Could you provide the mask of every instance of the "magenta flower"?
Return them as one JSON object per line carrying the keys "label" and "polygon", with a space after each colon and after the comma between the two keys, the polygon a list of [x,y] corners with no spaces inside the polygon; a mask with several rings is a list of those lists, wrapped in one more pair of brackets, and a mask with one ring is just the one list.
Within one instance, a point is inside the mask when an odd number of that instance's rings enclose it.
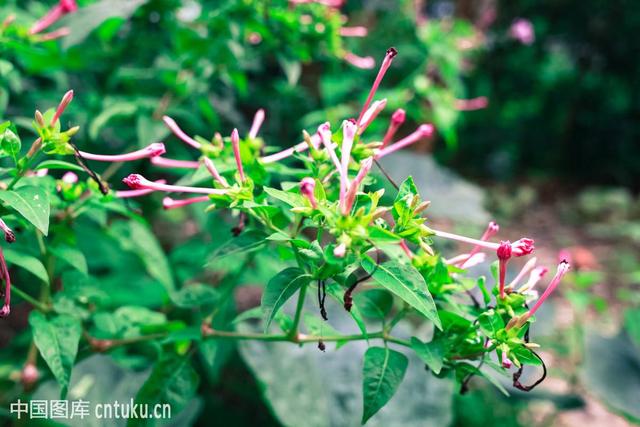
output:
{"label": "magenta flower", "polygon": [[167,196],[163,198],[163,208],[166,210],[183,207],[191,204],[203,202],[211,200],[208,196],[199,196],[185,199],[177,200]]}
{"label": "magenta flower", "polygon": [[391,64],[393,60],[398,53],[396,49],[392,47],[387,50],[386,54],[366,100],[361,111],[356,123],[359,127],[362,122],[362,119],[372,100],[383,78]]}
{"label": "magenta flower", "polygon": [[372,56],[362,57],[357,55],[351,52],[346,52],[343,58],[345,61],[357,68],[364,69],[371,69],[375,67],[375,60]]}
{"label": "magenta flower", "polygon": [[48,11],[46,15],[34,23],[30,30],[30,34],[36,34],[44,30],[56,22],[65,15],[76,11],[78,7],[75,0],[60,0],[58,4]]}
{"label": "magenta flower", "polygon": [[156,191],[173,192],[199,193],[204,194],[213,194],[222,195],[227,194],[228,190],[198,187],[194,187],[164,184],[150,181],[138,174],[131,174],[122,180],[124,183],[134,190],[148,189]]}
{"label": "magenta flower", "polygon": [[508,369],[512,367],[512,362],[507,356],[507,354],[504,350],[500,353],[502,353],[501,358],[501,363],[502,367]]}
{"label": "magenta flower", "polygon": [[412,133],[399,141],[391,145],[386,147],[379,150],[375,157],[377,159],[381,158],[396,151],[412,144],[418,141],[432,136],[434,132],[434,127],[430,124],[424,124],[419,126],[417,130]]}
{"label": "magenta flower", "polygon": [[535,41],[535,32],[534,28],[532,24],[529,20],[523,18],[519,18],[514,20],[510,27],[509,32],[510,37],[516,40],[525,45],[532,45]]}
{"label": "magenta flower", "polygon": [[196,161],[190,161],[166,158],[159,155],[158,156],[152,157],[150,161],[154,165],[159,167],[172,168],[195,169],[199,168],[199,163]]}
{"label": "magenta flower", "polygon": [[[152,193],[157,190],[149,189],[139,189],[135,190],[123,190],[114,192],[117,198],[131,198],[138,197]],[[157,180],[154,182],[160,184],[164,184],[167,182],[163,179]]]}
{"label": "magenta flower", "polygon": [[499,290],[500,298],[505,299],[505,280],[507,263],[512,256],[518,257],[530,254],[534,251],[534,242],[532,239],[524,238],[513,243],[513,244],[508,241],[502,241],[499,246],[496,252],[499,260]]}
{"label": "magenta flower", "polygon": [[231,135],[231,139],[233,151],[240,179],[243,183],[245,181],[245,177],[240,152],[240,141],[238,131],[234,128]]}
{"label": "magenta flower", "polygon": [[72,100],[74,95],[74,90],[70,90],[66,92],[58,106],[52,119],[49,126],[54,126],[64,111]]}
{"label": "magenta flower", "polygon": [[165,124],[169,129],[172,133],[184,142],[193,147],[197,149],[201,149],[201,144],[186,134],[177,124],[171,117],[165,115],[162,119]]}
{"label": "magenta flower", "polygon": [[525,321],[535,314],[535,313],[556,288],[565,274],[569,271],[570,265],[567,261],[563,261],[559,263],[559,264],[555,275],[545,290],[542,295],[535,304],[525,315],[523,320]]}
{"label": "magenta flower", "polygon": [[0,220],[0,228],[4,233],[5,239],[8,243],[12,243],[16,241],[15,233],[13,231],[1,218]]}
{"label": "magenta flower", "polygon": [[352,27],[343,27],[339,30],[339,34],[343,37],[366,37],[368,33],[368,29],[366,27],[362,26],[356,26]]}
{"label": "magenta flower", "polygon": [[358,129],[358,135],[361,135],[375,118],[377,117],[382,110],[386,107],[387,101],[386,99],[384,99],[373,102],[371,106],[364,114],[361,120],[361,123]]}
{"label": "magenta flower", "polygon": [[211,159],[205,156],[204,158],[203,156],[203,162],[205,166],[210,173],[216,181],[220,183],[223,187],[229,187],[229,185],[225,178],[221,176]]}
{"label": "magenta flower", "polygon": [[264,109],[259,109],[256,113],[253,120],[252,125],[250,129],[249,136],[250,139],[255,139],[264,121],[265,117],[265,113]]}
{"label": "magenta flower", "polygon": [[314,209],[316,209],[318,205],[314,193],[316,183],[314,179],[309,177],[301,179],[300,186],[300,191],[302,195],[308,199]]}
{"label": "magenta flower", "polygon": [[0,278],[5,281],[4,299],[4,303],[0,311],[0,318],[6,317],[10,314],[11,292],[11,281],[7,265],[4,256],[4,254],[0,246]]}
{"label": "magenta flower", "polygon": [[489,101],[487,97],[483,96],[470,99],[455,99],[455,108],[460,111],[471,111],[483,109],[489,105]]}
{"label": "magenta flower", "polygon": [[115,155],[101,155],[80,151],[79,152],[84,159],[106,162],[124,162],[159,156],[165,153],[165,147],[163,143],[152,143],[145,148],[125,154]]}
{"label": "magenta flower", "polygon": [[402,109],[397,109],[392,115],[389,126],[385,134],[382,142],[381,149],[387,146],[392,140],[400,126],[403,124],[406,118],[406,112]]}

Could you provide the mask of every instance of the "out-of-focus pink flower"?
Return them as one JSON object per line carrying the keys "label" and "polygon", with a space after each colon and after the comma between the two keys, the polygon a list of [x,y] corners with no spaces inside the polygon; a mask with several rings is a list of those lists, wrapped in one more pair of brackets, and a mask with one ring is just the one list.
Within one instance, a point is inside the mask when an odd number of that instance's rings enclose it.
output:
{"label": "out-of-focus pink flower", "polygon": [[[273,163],[281,160],[291,156],[296,153],[304,152],[306,150],[310,148],[307,142],[303,141],[287,149],[281,151],[261,158],[261,161],[266,164]],[[320,135],[316,133],[316,134],[311,135],[311,141],[315,148],[319,147],[321,143]]]}
{"label": "out-of-focus pink flower", "polygon": [[345,197],[341,201],[341,208],[343,215],[348,215],[352,209],[358,189],[360,185],[371,169],[373,162],[373,158],[369,157],[361,162],[361,166],[359,171],[355,179],[349,184],[348,189]]}
{"label": "out-of-focus pink flower", "polygon": [[289,0],[290,3],[295,5],[299,4],[303,4],[314,3],[321,4],[330,7],[336,8],[340,8],[344,4],[344,0]]}
{"label": "out-of-focus pink flower", "polygon": [[101,155],[80,151],[79,152],[84,159],[97,161],[110,162],[124,162],[159,156],[165,153],[165,146],[161,143],[153,143],[144,148],[130,153],[115,155]]}
{"label": "out-of-focus pink flower", "polygon": [[167,196],[163,198],[163,208],[166,210],[183,207],[191,204],[204,202],[210,200],[209,196],[200,196],[184,199],[177,200]]}
{"label": "out-of-focus pink flower", "polygon": [[307,198],[314,209],[318,207],[314,192],[316,184],[314,178],[306,177],[301,180],[300,185],[300,191],[303,196]]}
{"label": "out-of-focus pink flower", "polygon": [[[494,236],[499,232],[499,226],[495,221],[490,221],[487,226],[483,234],[480,239],[482,241],[487,241]],[[461,268],[471,268],[468,264],[475,255],[480,251],[482,247],[480,245],[476,245],[471,251],[468,256],[468,260],[460,263],[459,266]]]}
{"label": "out-of-focus pink flower", "polygon": [[519,18],[514,20],[509,30],[509,35],[514,39],[525,45],[532,45],[535,41],[535,31],[533,26],[531,22],[527,19]]}
{"label": "out-of-focus pink flower", "polygon": [[514,289],[520,282],[535,266],[537,262],[537,258],[533,257],[526,263],[514,279],[510,283],[506,288]]}
{"label": "out-of-focus pink flower", "polygon": [[344,60],[357,68],[364,69],[371,69],[375,67],[375,59],[370,56],[365,57],[359,56],[351,52],[346,52],[344,56]]}
{"label": "out-of-focus pink flower", "polygon": [[255,139],[264,121],[265,117],[265,110],[263,109],[259,109],[256,113],[253,120],[251,128],[249,132],[249,138],[251,139]]}
{"label": "out-of-focus pink flower", "polygon": [[184,142],[193,147],[197,149],[201,149],[201,144],[186,134],[177,124],[174,119],[166,115],[162,117],[165,124],[171,131],[176,136]]}
{"label": "out-of-focus pink flower", "polygon": [[4,299],[4,303],[0,311],[0,318],[6,317],[10,314],[11,296],[11,280],[4,256],[4,254],[0,246],[0,275],[5,282]]}
{"label": "out-of-focus pink flower", "polygon": [[34,23],[30,30],[30,34],[36,34],[44,30],[55,23],[62,17],[67,14],[75,12],[78,8],[77,4],[75,0],[60,0],[59,3],[49,10],[46,15]]}
{"label": "out-of-focus pink flower", "polygon": [[74,184],[78,182],[78,175],[73,172],[68,171],[64,174],[61,179],[64,183],[69,184]]}
{"label": "out-of-focus pink flower", "polygon": [[344,257],[346,253],[346,245],[343,243],[340,244],[334,248],[333,255],[338,258],[344,258]]}
{"label": "out-of-focus pink flower", "polygon": [[161,156],[156,156],[151,158],[151,163],[158,167],[173,168],[196,169],[199,167],[199,163],[196,161],[190,161],[166,158]]}
{"label": "out-of-focus pink flower", "polygon": [[508,369],[512,367],[512,361],[507,357],[507,353],[504,351],[502,351],[501,362],[502,367],[506,369]]}
{"label": "out-of-focus pink flower", "polygon": [[483,96],[470,99],[455,99],[455,108],[460,111],[472,111],[487,108],[489,101],[487,97]]}
{"label": "out-of-focus pink flower", "polygon": [[46,41],[50,41],[58,39],[64,37],[68,36],[71,32],[70,28],[66,27],[62,27],[54,31],[46,33],[42,33],[39,37],[39,41],[43,42]]}
{"label": "out-of-focus pink flower", "polygon": [[262,40],[262,36],[258,33],[257,32],[253,32],[249,34],[248,39],[249,43],[255,45],[259,44]]}
{"label": "out-of-focus pink flower", "polygon": [[342,27],[339,32],[341,36],[346,37],[366,37],[368,33],[368,29],[366,27],[362,26],[356,26],[352,27]]}

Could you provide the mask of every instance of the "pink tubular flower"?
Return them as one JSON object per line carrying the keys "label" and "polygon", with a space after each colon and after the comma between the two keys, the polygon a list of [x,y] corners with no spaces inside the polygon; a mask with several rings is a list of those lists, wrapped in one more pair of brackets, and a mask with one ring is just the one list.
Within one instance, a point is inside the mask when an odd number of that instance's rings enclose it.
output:
{"label": "pink tubular flower", "polygon": [[549,296],[553,292],[560,282],[563,276],[568,272],[570,268],[570,264],[566,261],[562,261],[558,266],[557,271],[555,275],[542,295],[535,304],[525,315],[524,320],[528,319],[535,314],[535,313]]}
{"label": "pink tubular flower", "polygon": [[190,161],[166,158],[159,155],[158,156],[152,157],[150,161],[154,165],[159,167],[172,168],[195,169],[199,168],[199,163],[196,161]]}
{"label": "pink tubular flower", "polygon": [[544,277],[549,270],[545,267],[540,266],[533,269],[529,275],[529,278],[526,283],[521,286],[518,290],[518,292],[523,293],[527,292],[534,288],[537,283]]}
{"label": "pink tubular flower", "polygon": [[340,244],[334,248],[333,255],[338,258],[344,258],[344,257],[346,254],[346,245],[343,243]]}
{"label": "pink tubular flower", "polygon": [[346,194],[346,190],[349,184],[347,174],[346,176],[346,171],[344,171],[340,162],[334,149],[334,145],[331,139],[332,134],[330,128],[330,124],[327,122],[319,126],[318,133],[323,144],[328,152],[331,159],[335,166],[340,176],[340,195]]}
{"label": "pink tubular flower", "polygon": [[265,113],[264,109],[259,109],[256,113],[254,117],[252,125],[249,132],[249,138],[251,139],[255,139],[264,121],[265,117]]}
{"label": "pink tubular flower", "polygon": [[375,157],[378,159],[383,157],[396,151],[412,144],[422,139],[427,138],[432,136],[434,132],[434,127],[430,124],[423,124],[418,127],[418,129],[406,137],[397,142],[396,143],[379,150]]}
{"label": "pink tubular flower", "polygon": [[1,218],[0,220],[0,228],[4,233],[5,239],[8,243],[12,243],[16,241],[15,233],[13,231]]}
{"label": "pink tubular flower", "polygon": [[316,183],[314,179],[309,177],[306,177],[301,180],[300,185],[300,191],[302,195],[308,199],[314,209],[316,209],[318,205],[314,193]]}
{"label": "pink tubular flower", "polygon": [[125,154],[117,155],[99,155],[81,151],[78,153],[85,159],[106,162],[124,162],[159,156],[165,153],[165,147],[163,143],[152,143],[145,148]]}
{"label": "pink tubular flower", "polygon": [[183,186],[163,184],[156,182],[152,182],[138,174],[131,174],[122,180],[123,182],[131,188],[135,190],[146,189],[158,191],[171,192],[202,193],[200,194],[214,194],[221,195],[226,194],[228,190],[208,188]]}
{"label": "pink tubular flower", "polygon": [[[495,221],[490,221],[486,229],[480,239],[482,241],[487,241],[499,232],[499,226]],[[476,244],[469,254],[468,259],[469,260],[477,253],[481,250],[481,246]],[[470,268],[466,261],[458,265],[462,268]]]}
{"label": "pink tubular flower", "polygon": [[355,179],[349,184],[347,192],[345,197],[341,198],[340,202],[341,210],[343,215],[348,215],[352,209],[358,189],[360,185],[369,172],[373,164],[373,157],[362,160],[361,167]]}
{"label": "pink tubular flower", "polygon": [[[341,151],[341,162],[340,164],[342,172],[346,178],[348,175],[348,170],[351,157],[351,152],[353,145],[353,143],[357,129],[355,123],[349,120],[343,121],[343,137]],[[341,198],[345,197],[345,193],[347,190],[346,185],[344,186],[341,185],[340,191]],[[348,185],[348,178],[345,183]]]}
{"label": "pink tubular flower", "polygon": [[391,64],[398,52],[395,48],[391,47],[387,51],[384,59],[376,77],[365,102],[356,123],[359,127],[360,126],[363,116],[368,108],[383,78]]}
{"label": "pink tubular flower", "polygon": [[512,255],[512,247],[510,241],[502,241],[499,246],[497,250],[497,254],[499,261],[499,294],[501,299],[505,299],[505,285],[506,267],[508,262]]}
{"label": "pink tubular flower", "polygon": [[0,311],[0,318],[6,317],[10,314],[11,292],[11,281],[7,265],[4,256],[4,254],[0,246],[0,273],[1,279],[5,281],[4,299],[4,303]]}
{"label": "pink tubular flower", "polygon": [[517,275],[510,283],[507,287],[507,288],[511,289],[515,288],[522,279],[526,275],[535,267],[537,260],[537,258],[533,257],[526,263]]}
{"label": "pink tubular flower", "polygon": [[361,120],[361,124],[358,128],[358,135],[361,135],[375,118],[377,117],[382,110],[386,107],[387,101],[386,99],[384,99],[373,102],[371,106],[364,114]]}
{"label": "pink tubular flower", "polygon": [[512,361],[507,357],[507,353],[504,351],[502,351],[501,362],[502,367],[508,369],[512,367]]}
{"label": "pink tubular flower", "polygon": [[511,244],[511,247],[513,256],[519,257],[523,256],[528,255],[534,252],[535,248],[534,244],[534,240],[529,238],[523,238]]}
{"label": "pink tubular flower", "polygon": [[69,13],[75,12],[78,8],[75,0],[60,0],[58,4],[48,11],[46,15],[34,23],[30,30],[30,34],[36,34],[44,30],[55,23],[63,16]]}
{"label": "pink tubular flower", "polygon": [[177,200],[167,196],[163,198],[163,208],[166,210],[183,207],[194,203],[198,203],[207,201],[212,200],[207,196],[199,196],[186,199]]}
{"label": "pink tubular flower", "polygon": [[397,109],[392,115],[389,126],[384,136],[382,143],[381,149],[387,146],[392,140],[399,127],[403,124],[406,118],[406,112],[402,109]]}
{"label": "pink tubular flower", "polygon": [[462,254],[454,257],[444,261],[448,265],[455,265],[461,268],[467,269],[483,263],[486,261],[486,254],[482,252],[472,254]]}
{"label": "pink tubular flower", "polygon": [[375,60],[372,56],[362,57],[357,55],[351,52],[346,52],[343,58],[345,61],[357,68],[364,69],[371,69],[375,67]]}
{"label": "pink tubular flower", "polygon": [[[309,145],[304,141],[289,148],[273,154],[266,156],[261,159],[263,163],[267,164],[276,162],[291,156],[296,153],[304,152],[305,150],[309,149]],[[321,141],[319,134],[315,134],[311,136],[311,141],[315,148],[319,148]]]}
{"label": "pink tubular flower", "polygon": [[401,240],[399,243],[399,245],[401,248],[410,259],[412,259],[414,256],[413,252],[410,249],[407,244],[405,240]]}
{"label": "pink tubular flower", "polygon": [[186,134],[177,124],[171,117],[165,115],[162,119],[165,124],[170,130],[174,135],[184,142],[193,147],[197,149],[201,149],[201,144]]}
{"label": "pink tubular flower", "polygon": [[66,92],[58,106],[52,119],[49,126],[53,126],[58,120],[64,111],[72,100],[74,95],[74,90],[70,90]]}
{"label": "pink tubular flower", "polygon": [[487,97],[483,96],[470,99],[455,99],[455,108],[460,111],[472,111],[487,108],[489,101]]}
{"label": "pink tubular flower", "polygon": [[519,18],[514,20],[509,30],[510,37],[516,40],[525,45],[530,45],[534,43],[535,39],[535,33],[534,28],[532,24],[529,20],[523,18]]}
{"label": "pink tubular flower", "polygon": [[225,178],[220,175],[212,160],[211,159],[207,157],[203,157],[203,162],[205,166],[214,179],[224,187],[229,187],[229,185]]}
{"label": "pink tubular flower", "polygon": [[[131,198],[138,197],[152,193],[157,190],[149,189],[139,189],[133,190],[116,191],[114,195],[118,198]],[[160,184],[164,184],[167,182],[162,179],[160,180],[156,180],[155,183]]]}
{"label": "pink tubular flower", "polygon": [[238,171],[241,181],[243,182],[245,181],[245,177],[243,169],[242,161],[240,153],[240,140],[239,135],[237,129],[234,128],[231,135],[231,139],[233,151]]}
{"label": "pink tubular flower", "polygon": [[39,40],[40,41],[42,42],[55,40],[64,37],[68,36],[71,32],[71,31],[68,27],[64,27],[48,33],[44,33],[40,35]]}
{"label": "pink tubular flower", "polygon": [[366,37],[368,33],[368,29],[366,27],[362,26],[356,26],[352,27],[343,27],[339,30],[339,34],[343,37]]}

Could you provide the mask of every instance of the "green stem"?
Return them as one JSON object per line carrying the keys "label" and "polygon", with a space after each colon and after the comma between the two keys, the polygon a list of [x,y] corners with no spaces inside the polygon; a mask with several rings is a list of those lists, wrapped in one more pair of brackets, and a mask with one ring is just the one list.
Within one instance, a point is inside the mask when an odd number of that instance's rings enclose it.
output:
{"label": "green stem", "polygon": [[12,285],[12,291],[21,298],[35,307],[40,311],[47,312],[51,311],[50,307],[42,303],[36,299],[25,292],[18,288],[14,285]]}
{"label": "green stem", "polygon": [[298,298],[295,315],[294,316],[293,324],[289,333],[288,334],[288,338],[295,338],[298,333],[298,328],[304,304],[305,297],[308,284],[306,284],[301,287]]}

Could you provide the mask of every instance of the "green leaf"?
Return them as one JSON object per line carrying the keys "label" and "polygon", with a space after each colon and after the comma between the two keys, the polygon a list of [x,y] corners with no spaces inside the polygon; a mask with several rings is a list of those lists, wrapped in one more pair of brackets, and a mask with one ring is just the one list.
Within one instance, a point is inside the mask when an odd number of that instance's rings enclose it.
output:
{"label": "green leaf", "polygon": [[437,341],[433,341],[428,343],[424,343],[416,337],[411,337],[411,346],[412,348],[420,358],[436,375],[439,374],[443,366],[444,356],[444,349],[441,342]]}
{"label": "green leaf", "polygon": [[36,311],[32,311],[29,318],[29,321],[32,331],[34,342],[41,355],[48,365],[61,388],[61,398],[65,399],[71,375],[71,371],[74,364],[78,349],[78,345],[81,334],[81,324],[79,320],[73,317],[66,315],[60,315],[49,320],[40,312]]}
{"label": "green leaf", "polygon": [[62,246],[50,247],[49,250],[56,258],[60,260],[64,263],[86,275],[88,272],[88,268],[86,259],[83,253],[78,249],[66,245]]}
{"label": "green leaf", "polygon": [[12,249],[5,249],[4,253],[7,263],[16,265],[26,270],[47,284],[49,283],[49,276],[45,267],[39,259],[21,252],[18,252]]}
{"label": "green leaf", "polygon": [[36,170],[49,169],[59,169],[76,171],[84,173],[85,172],[79,165],[59,160],[46,160],[37,165]]}
{"label": "green leaf", "polygon": [[129,19],[137,9],[149,0],[102,0],[95,3],[79,8],[75,13],[70,14],[61,21],[61,25],[70,28],[70,34],[62,40],[62,46],[66,49],[82,42],[86,37],[103,23],[109,19],[116,18],[123,20]]}
{"label": "green leaf", "polygon": [[280,272],[269,281],[262,296],[261,304],[264,315],[264,327],[266,333],[275,315],[285,302],[299,289],[310,282],[311,276],[305,273],[302,269],[295,267],[290,267]]}
{"label": "green leaf", "polygon": [[232,256],[236,256],[251,252],[256,250],[265,244],[265,238],[266,234],[258,230],[248,230],[237,237],[233,237],[219,247],[210,257],[208,261],[210,265],[213,261],[218,261],[226,257]]}
{"label": "green leaf", "polygon": [[355,304],[364,316],[372,318],[381,319],[385,318],[391,310],[393,303],[393,296],[388,292],[381,289],[372,289],[357,293],[354,297]]}
{"label": "green leaf", "polygon": [[[135,398],[135,403],[143,405],[170,404],[173,416],[186,407],[189,402],[195,395],[199,381],[199,376],[192,366],[189,357],[184,357],[169,353],[165,353],[155,365],[149,377],[137,394]],[[141,419],[130,418],[127,426],[147,425],[147,422]]]}
{"label": "green leaf", "polygon": [[402,264],[394,260],[390,260],[377,266],[370,257],[365,257],[362,262],[363,269],[369,273],[377,283],[386,288],[433,322],[440,329],[442,329],[436,306],[424,280],[420,274],[413,266]]}
{"label": "green leaf", "polygon": [[403,379],[408,365],[408,360],[406,356],[389,348],[371,347],[366,352],[364,356],[363,379],[363,394],[364,406],[362,420],[363,425],[388,402],[392,398]]}
{"label": "green leaf", "polygon": [[18,135],[10,129],[6,129],[3,134],[0,138],[0,145],[1,149],[15,160],[20,153],[21,147],[21,141]]}
{"label": "green leaf", "polygon": [[264,187],[264,191],[269,195],[274,198],[280,200],[292,207],[307,206],[304,197],[299,194],[288,192],[283,191],[268,187]]}
{"label": "green leaf", "polygon": [[640,348],[640,309],[628,309],[624,314],[625,323],[624,321],[625,328],[627,332],[638,347]]}
{"label": "green leaf", "polygon": [[49,195],[45,189],[33,186],[24,186],[12,191],[0,191],[0,200],[14,209],[37,228],[46,236],[48,234],[50,207]]}
{"label": "green leaf", "polygon": [[497,333],[505,327],[504,321],[503,321],[501,316],[493,310],[488,311],[483,313],[478,317],[478,322],[482,331],[487,335],[491,337],[495,337]]}
{"label": "green leaf", "polygon": [[170,293],[170,298],[178,307],[189,308],[201,306],[215,303],[219,297],[218,292],[210,286],[199,283],[195,283],[184,286],[180,291]]}

